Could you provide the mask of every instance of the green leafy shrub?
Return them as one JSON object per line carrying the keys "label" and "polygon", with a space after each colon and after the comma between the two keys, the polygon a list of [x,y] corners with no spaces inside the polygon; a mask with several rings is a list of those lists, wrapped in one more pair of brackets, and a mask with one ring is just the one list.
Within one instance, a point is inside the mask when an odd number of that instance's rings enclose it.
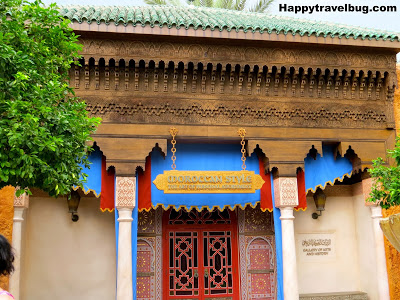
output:
{"label": "green leafy shrub", "polygon": [[8,185],[19,186],[22,192],[32,187],[40,188],[53,196],[68,194],[72,185],[82,185],[80,175],[82,168],[79,164],[88,166],[87,153],[87,142],[101,120],[95,118],[89,118],[85,109],[85,103],[75,96],[73,89],[69,87],[68,73],[82,46],[77,43],[78,39],[69,26],[70,21],[61,18],[55,4],[44,6],[41,1],[28,2],[21,0],[1,0],[0,5],[0,188]]}
{"label": "green leafy shrub", "polygon": [[369,172],[373,180],[373,183],[370,195],[369,201],[379,203],[381,207],[386,209],[390,207],[400,205],[400,140],[398,137],[396,143],[394,150],[388,150],[388,156],[394,159],[395,162],[393,166],[387,166],[382,158],[379,158],[373,161],[373,168],[369,170]]}

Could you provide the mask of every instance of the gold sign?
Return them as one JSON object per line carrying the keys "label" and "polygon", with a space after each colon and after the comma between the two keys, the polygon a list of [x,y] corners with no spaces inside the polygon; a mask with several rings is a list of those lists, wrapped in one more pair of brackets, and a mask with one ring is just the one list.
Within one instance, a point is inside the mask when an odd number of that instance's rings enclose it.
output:
{"label": "gold sign", "polygon": [[153,182],[159,190],[163,190],[167,194],[196,193],[255,193],[256,190],[260,189],[265,182],[260,175],[255,174],[254,171],[180,171],[172,170],[170,171],[166,171],[162,174],[159,174]]}

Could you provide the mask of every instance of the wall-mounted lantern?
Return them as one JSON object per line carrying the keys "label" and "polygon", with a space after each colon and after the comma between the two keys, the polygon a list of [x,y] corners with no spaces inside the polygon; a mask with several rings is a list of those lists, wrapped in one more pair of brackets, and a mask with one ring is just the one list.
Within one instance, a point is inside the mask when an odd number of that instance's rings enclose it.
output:
{"label": "wall-mounted lantern", "polygon": [[67,198],[69,213],[71,213],[71,218],[73,222],[77,222],[79,220],[79,216],[77,214],[78,207],[80,202],[80,198],[81,198],[78,192],[79,191],[76,191],[72,190],[70,194]]}
{"label": "wall-mounted lantern", "polygon": [[313,219],[318,219],[318,217],[322,215],[322,211],[326,210],[325,209],[326,200],[326,196],[322,190],[323,189],[318,188],[317,189],[313,196],[316,207],[316,209],[318,213],[313,213],[312,216]]}

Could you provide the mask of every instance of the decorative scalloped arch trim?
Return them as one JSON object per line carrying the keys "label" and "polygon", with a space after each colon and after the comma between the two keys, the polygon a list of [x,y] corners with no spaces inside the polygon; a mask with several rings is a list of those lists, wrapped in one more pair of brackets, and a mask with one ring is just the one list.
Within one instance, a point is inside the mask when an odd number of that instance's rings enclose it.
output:
{"label": "decorative scalloped arch trim", "polygon": [[110,209],[111,208],[103,208],[105,209],[101,208],[99,209],[103,212],[107,212],[106,211],[111,213],[112,212],[114,211],[114,208]]}
{"label": "decorative scalloped arch trim", "polygon": [[[216,208],[221,211],[225,210],[223,209],[228,209],[232,211],[236,209],[237,207],[243,210],[247,207],[249,206],[253,208],[254,208],[261,202],[259,201],[258,201],[254,204],[250,203],[246,203],[243,207],[241,204],[230,205],[226,205],[221,208],[221,207],[217,205],[212,207],[208,206],[201,206],[200,210],[198,206],[190,206],[189,208],[185,205],[181,205],[177,207],[178,206],[172,205],[164,206],[163,204],[159,203],[147,209],[145,208],[140,209],[139,212],[144,211],[149,212],[151,208],[152,209],[156,210],[158,207],[162,207],[165,211],[171,208],[175,209],[176,210],[184,209],[187,211],[191,211],[189,210],[195,209],[199,212],[203,210],[203,209],[207,209],[208,211],[212,211]],[[262,209],[263,212],[267,211],[272,212],[273,209]]]}
{"label": "decorative scalloped arch trim", "polygon": [[308,193],[310,191],[314,193],[316,192],[317,188],[321,188],[323,191],[329,183],[331,185],[333,186],[335,181],[343,182],[344,178],[346,177],[350,178],[354,172],[355,173],[357,172],[353,171],[351,172],[343,175],[343,176],[333,179],[333,181],[328,181],[323,184],[325,185],[317,185],[316,187],[307,189],[306,192]]}
{"label": "decorative scalloped arch trim", "polygon": [[[85,195],[87,195],[91,192],[96,196],[94,197],[99,198],[101,194],[101,191],[98,195],[95,191],[96,190],[90,189],[81,188],[82,192],[83,191]],[[72,188],[74,191],[78,191],[76,190],[80,189],[80,187],[78,186],[74,186]]]}

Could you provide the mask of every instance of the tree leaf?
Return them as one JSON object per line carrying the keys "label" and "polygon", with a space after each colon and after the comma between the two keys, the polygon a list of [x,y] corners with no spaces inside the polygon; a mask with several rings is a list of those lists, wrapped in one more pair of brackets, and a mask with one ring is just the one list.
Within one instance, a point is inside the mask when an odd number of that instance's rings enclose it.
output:
{"label": "tree leaf", "polygon": [[73,89],[68,86],[68,76],[71,64],[79,59],[78,53],[83,47],[77,43],[77,37],[69,26],[70,21],[61,18],[55,4],[45,6],[40,0],[29,2],[22,0],[3,0],[0,5],[0,167],[0,187],[7,185],[20,186],[22,191],[29,192],[29,187],[39,188],[54,196],[69,193],[72,185],[81,185],[82,181],[80,174],[82,170],[80,164],[88,165],[87,152],[87,142],[99,123],[101,119],[88,117],[85,107],[85,103],[74,95]]}

